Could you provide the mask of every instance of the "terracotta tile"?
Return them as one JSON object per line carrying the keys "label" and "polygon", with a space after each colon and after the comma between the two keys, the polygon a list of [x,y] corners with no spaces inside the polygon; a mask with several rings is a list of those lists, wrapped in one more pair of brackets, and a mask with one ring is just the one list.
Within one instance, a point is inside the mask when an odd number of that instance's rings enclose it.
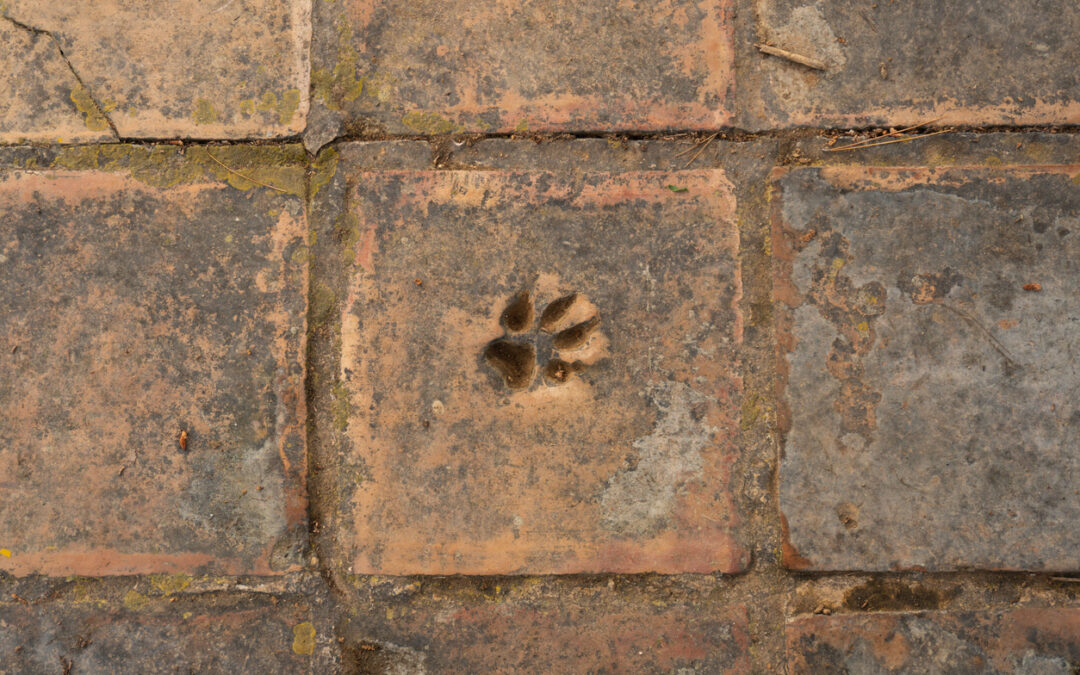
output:
{"label": "terracotta tile", "polygon": [[342,320],[341,396],[352,461],[362,466],[344,517],[354,524],[344,554],[355,573],[468,574],[741,570],[748,557],[735,535],[738,521],[730,488],[741,388],[736,352],[743,329],[737,305],[741,292],[732,186],[721,171],[563,175],[543,172],[415,171],[349,174],[348,216],[339,223],[355,266]]}
{"label": "terracotta tile", "polygon": [[[797,0],[764,0],[753,3],[757,40],[824,62],[825,70],[815,70],[778,57],[761,54],[747,44],[746,66],[739,71],[739,89],[753,99],[743,105],[747,128],[906,126],[941,118],[939,125],[1012,125],[1075,124],[1080,122],[1080,93],[1073,64],[1080,60],[1080,44],[1074,39],[1080,30],[1080,6],[1070,2],[1033,3],[1022,0],[999,0],[988,6],[974,3],[945,7],[933,0],[867,3],[856,0],[829,0],[813,3]],[[751,15],[749,6],[739,16]]]}
{"label": "terracotta tile", "polygon": [[702,602],[620,601],[614,592],[589,593],[566,589],[555,597],[479,598],[471,602],[418,600],[403,606],[396,602],[384,610],[353,618],[346,630],[345,662],[355,664],[356,672],[385,672],[388,664],[430,673],[667,673],[684,672],[733,674],[750,672],[750,637],[745,607]]}
{"label": "terracotta tile", "polygon": [[211,177],[160,188],[123,174],[100,171],[8,172],[0,174],[0,301],[0,408],[6,412],[0,431],[0,547],[0,569],[17,574],[94,575],[203,570],[230,573],[265,573],[293,567],[305,533],[305,452],[303,388],[306,291],[305,224],[302,200],[259,187],[241,191]]}
{"label": "terracotta tile", "polygon": [[129,595],[125,607],[100,606],[95,603],[49,603],[41,605],[10,604],[0,607],[0,650],[4,655],[3,672],[22,673],[62,673],[289,672],[313,672],[310,665],[319,639],[309,611],[300,603],[259,601],[238,603],[245,607],[218,607],[186,600],[171,604],[136,595]]}
{"label": "terracotta tile", "polygon": [[48,35],[34,32],[0,18],[0,41],[5,45],[0,55],[0,88],[7,93],[0,102],[0,143],[41,142],[83,142],[108,141],[115,138],[104,117],[82,87],[61,54],[58,44]]}
{"label": "terracotta tile", "polygon": [[57,41],[77,82],[57,64],[44,93],[33,84],[47,78],[44,74],[28,80],[13,80],[12,115],[20,119],[31,117],[34,132],[52,140],[58,136],[67,141],[79,140],[66,125],[54,130],[52,118],[36,119],[25,109],[43,99],[53,108],[65,107],[69,97],[87,114],[87,129],[100,132],[102,113],[124,138],[243,138],[287,136],[303,131],[308,107],[311,20],[309,0],[274,2],[266,0],[177,0],[154,4],[137,0],[98,0],[92,3],[7,0],[1,14],[34,31],[39,42]]}
{"label": "terracotta tile", "polygon": [[345,0],[317,5],[313,86],[316,106],[338,128],[318,131],[332,136],[341,130],[380,127],[395,133],[439,134],[459,131],[642,130],[719,127],[730,121],[733,56],[729,0],[677,0],[661,3],[632,1],[572,4],[538,0],[523,3],[494,0],[415,3],[407,7],[383,0]]}
{"label": "terracotta tile", "polygon": [[884,168],[850,166],[780,170],[773,177],[773,249],[782,381],[780,425],[787,438],[780,473],[780,499],[788,533],[785,563],[794,568],[820,570],[963,569],[1076,570],[1080,554],[1078,478],[1079,411],[1075,402],[1075,327],[1080,318],[1076,260],[1080,253],[1080,167]]}
{"label": "terracotta tile", "polygon": [[790,673],[795,674],[904,672],[993,673],[1072,673],[1080,662],[1080,608],[1026,608],[1004,611],[893,613],[805,617],[789,622],[786,633]]}

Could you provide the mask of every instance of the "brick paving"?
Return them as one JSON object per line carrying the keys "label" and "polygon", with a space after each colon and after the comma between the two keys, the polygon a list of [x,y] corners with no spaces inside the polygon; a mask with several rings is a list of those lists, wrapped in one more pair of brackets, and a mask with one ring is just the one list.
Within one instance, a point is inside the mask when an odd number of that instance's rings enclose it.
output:
{"label": "brick paving", "polygon": [[570,181],[551,172],[361,172],[351,176],[345,215],[354,276],[342,308],[341,379],[349,445],[370,475],[352,494],[352,572],[386,574],[506,574],[515,573],[740,571],[748,560],[734,535],[738,518],[728,486],[735,455],[740,383],[734,352],[741,338],[740,285],[732,187],[722,172],[702,171],[584,175]]}
{"label": "brick paving", "polygon": [[4,654],[3,672],[19,673],[104,672],[127,673],[223,672],[309,672],[317,633],[309,612],[301,602],[234,600],[230,606],[192,602],[175,603],[160,599],[148,599],[131,590],[121,606],[102,606],[91,603],[52,603],[41,606],[9,605],[0,610],[0,649]]}
{"label": "brick paving", "polygon": [[947,10],[929,0],[910,2],[839,0],[811,3],[794,0],[766,0],[758,4],[755,25],[759,40],[821,61],[825,70],[793,68],[782,59],[768,58],[750,62],[737,80],[737,87],[760,87],[761,114],[748,115],[747,125],[768,128],[792,126],[909,126],[940,118],[940,125],[1033,125],[1080,123],[1080,101],[1076,71],[1063,65],[1080,59],[1080,48],[1074,38],[1080,30],[1080,7],[1068,2],[1033,3],[1020,0],[1000,0],[984,4],[971,3]]}
{"label": "brick paving", "polygon": [[52,3],[8,0],[0,11],[0,411],[0,672],[511,672],[1074,673],[1080,666],[1076,331],[1080,214],[1076,7],[1066,2],[964,4],[753,1],[392,3],[374,0]]}
{"label": "brick paving", "polygon": [[791,673],[852,672],[967,672],[1064,674],[1073,672],[1080,655],[1080,609],[1018,609],[1013,611],[891,613],[872,615],[818,616],[794,620],[786,627]]}
{"label": "brick paving", "polygon": [[1080,415],[1072,399],[1078,380],[1073,343],[1080,310],[1074,278],[1080,243],[1075,230],[1080,209],[1079,166],[911,169],[848,167],[782,170],[774,178],[774,293],[785,309],[778,318],[778,342],[787,355],[780,427],[789,432],[780,474],[780,502],[788,530],[787,565],[798,569],[937,570],[962,568],[1077,571],[1080,567],[1080,539],[1073,524],[1080,515],[1080,460],[1074,451],[1080,441]]}
{"label": "brick paving", "polygon": [[156,572],[266,573],[298,566],[288,554],[305,536],[303,393],[306,290],[305,229],[302,198],[268,191],[238,190],[212,176],[161,188],[118,172],[87,170],[50,172],[5,171],[0,187],[0,202],[5,213],[2,272],[5,306],[0,402],[8,421],[0,432],[5,499],[0,507],[0,540],[10,555],[0,560],[0,568],[16,573],[105,575]]}
{"label": "brick paving", "polygon": [[689,598],[622,597],[607,584],[599,583],[554,593],[541,582],[530,588],[492,583],[466,597],[440,597],[416,588],[423,584],[373,577],[357,591],[366,601],[381,597],[380,610],[351,617],[341,631],[353,641],[353,654],[364,672],[378,672],[394,662],[429,672],[596,672],[609,673],[670,672],[751,673],[748,618],[745,606],[719,604],[705,593]]}
{"label": "brick paving", "polygon": [[7,0],[1,8],[5,32],[20,32],[40,45],[35,51],[48,58],[49,70],[26,82],[17,72],[4,74],[13,96],[4,104],[10,111],[1,117],[0,140],[85,141],[86,130],[66,138],[35,112],[40,105],[84,117],[87,130],[106,133],[112,138],[238,138],[287,136],[304,130],[309,88],[310,3],[299,0],[287,2],[181,0],[164,4],[124,0],[107,0],[89,5],[78,3],[48,3],[37,0]]}

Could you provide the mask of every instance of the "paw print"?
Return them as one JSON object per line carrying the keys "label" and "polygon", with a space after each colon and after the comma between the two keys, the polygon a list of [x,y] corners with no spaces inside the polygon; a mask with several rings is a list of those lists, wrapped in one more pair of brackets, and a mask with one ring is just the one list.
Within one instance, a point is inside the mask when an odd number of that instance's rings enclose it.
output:
{"label": "paw print", "polygon": [[[513,298],[503,311],[500,318],[506,334],[486,345],[483,353],[484,361],[497,371],[510,389],[526,389],[534,380],[539,363],[543,363],[542,376],[545,383],[562,384],[592,364],[587,353],[593,337],[600,325],[600,315],[587,310],[585,301],[577,292],[562,296],[549,303],[536,321],[533,299],[528,291],[522,291]],[[519,336],[533,327],[536,322],[539,329]]]}

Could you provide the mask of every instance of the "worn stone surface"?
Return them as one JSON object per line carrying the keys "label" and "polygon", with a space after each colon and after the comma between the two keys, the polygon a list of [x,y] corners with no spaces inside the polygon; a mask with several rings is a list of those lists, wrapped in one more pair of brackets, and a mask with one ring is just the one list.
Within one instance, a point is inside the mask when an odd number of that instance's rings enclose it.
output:
{"label": "worn stone surface", "polygon": [[6,94],[0,100],[0,143],[35,142],[85,142],[108,141],[114,138],[103,115],[88,97],[62,55],[58,45],[49,35],[38,33],[0,18],[0,42],[5,46],[0,52],[0,87]]}
{"label": "worn stone surface", "polygon": [[[42,139],[93,140],[74,136],[68,115],[37,117],[35,107],[44,99],[55,110],[69,97],[87,118],[82,133],[108,131],[109,123],[124,138],[244,138],[288,136],[303,131],[308,107],[311,18],[310,0],[275,2],[264,0],[175,0],[165,3],[149,3],[138,0],[99,0],[92,3],[42,2],[38,0],[7,0],[0,8],[3,16],[35,31],[37,41],[47,45],[43,32],[54,38],[83,86],[73,89],[72,77],[57,65],[30,78],[11,78],[13,98],[7,102],[10,117],[34,123],[29,133]],[[27,68],[33,63],[28,54],[13,53],[9,58]],[[22,138],[4,136],[0,142]],[[54,121],[63,125],[54,131]]]}
{"label": "worn stone surface", "polygon": [[1009,611],[893,613],[806,617],[790,622],[787,627],[789,670],[792,674],[853,673],[1003,673],[1051,675],[1073,675],[1080,666],[1080,609],[1026,608]]}
{"label": "worn stone surface", "polygon": [[773,242],[781,367],[780,427],[787,435],[780,475],[780,500],[788,531],[784,561],[791,567],[817,570],[984,569],[1077,570],[1080,557],[1080,535],[1074,525],[1080,515],[1079,412],[1076,405],[1076,328],[1080,319],[1080,296],[1076,292],[1080,238],[1080,167],[898,169],[839,167],[778,170],[774,178]]}
{"label": "worn stone surface", "polygon": [[[303,385],[306,294],[306,228],[302,199],[248,183],[241,190],[209,173],[167,173],[164,162],[155,170],[144,164],[134,172],[97,170],[7,171],[0,174],[0,301],[5,309],[0,315],[0,404],[6,423],[0,427],[0,549],[0,569],[17,574],[115,574],[176,571],[268,573],[296,567],[305,536],[305,453]],[[102,158],[92,148],[79,156],[90,166]],[[220,156],[235,164],[241,155],[221,148]],[[142,162],[155,155],[128,153]]]}
{"label": "worn stone surface", "polygon": [[[754,0],[751,4],[756,20],[756,40],[823,62],[826,70],[815,70],[784,59],[759,53],[749,40],[741,49],[738,72],[741,126],[746,128],[900,126],[918,124],[941,117],[940,125],[996,125],[1075,124],[1080,122],[1080,77],[1073,66],[1080,58],[1080,6],[1067,0],[1034,3],[1023,0],[1001,0],[988,4],[942,5],[934,0],[864,3],[857,0],[830,0],[814,3],[803,0]],[[749,18],[751,7],[744,8],[739,17]]]}
{"label": "worn stone surface", "polygon": [[715,128],[727,123],[733,113],[727,99],[732,86],[731,6],[727,0],[679,0],[659,4],[636,1],[569,5],[545,0],[522,3],[496,0],[415,3],[409,6],[380,0],[343,0],[339,3],[317,3],[313,79],[316,110],[311,132],[319,137],[318,146],[341,132],[380,129],[393,133],[438,134],[466,131],[489,132],[571,130],[653,130],[673,128]]}
{"label": "worn stone surface", "polygon": [[162,673],[193,672],[234,673],[267,672],[321,672],[312,668],[319,636],[310,611],[303,602],[288,599],[235,597],[202,602],[182,597],[179,602],[144,597],[133,590],[120,606],[87,602],[60,602],[36,604],[7,603],[0,606],[0,653],[5,654],[0,673]]}
{"label": "worn stone surface", "polygon": [[485,581],[478,592],[450,596],[425,592],[426,581],[374,578],[361,584],[360,597],[379,603],[381,611],[362,612],[349,619],[343,628],[345,672],[370,673],[409,672],[450,673],[750,673],[750,635],[745,606],[725,604],[703,594],[690,599],[630,597],[616,589],[614,581],[555,589],[546,584],[507,584]]}
{"label": "worn stone surface", "polygon": [[341,313],[341,358],[333,405],[339,410],[335,422],[348,438],[344,507],[343,563],[356,573],[534,573],[740,570],[748,560],[735,534],[738,518],[729,486],[736,450],[741,382],[735,352],[742,335],[733,188],[721,170],[584,174],[576,178],[540,171],[398,171],[349,173],[346,211],[334,227],[352,269]]}

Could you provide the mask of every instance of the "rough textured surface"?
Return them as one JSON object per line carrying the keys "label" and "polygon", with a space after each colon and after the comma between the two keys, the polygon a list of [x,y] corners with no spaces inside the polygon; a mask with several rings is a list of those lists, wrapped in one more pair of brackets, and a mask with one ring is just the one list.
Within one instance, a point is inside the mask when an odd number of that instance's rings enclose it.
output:
{"label": "rough textured surface", "polygon": [[60,143],[106,141],[114,138],[103,115],[88,97],[61,53],[58,44],[48,35],[30,30],[0,17],[0,41],[4,46],[0,53],[0,89],[6,93],[0,100],[0,143],[35,142],[53,142]]}
{"label": "rough textured surface", "polygon": [[210,176],[159,188],[144,181],[171,182],[163,167],[156,170],[143,167],[140,180],[122,171],[8,171],[0,174],[0,305],[0,382],[0,405],[6,421],[0,428],[0,528],[0,569],[19,574],[110,574],[204,570],[229,573],[268,573],[296,567],[305,536],[303,399],[306,273],[305,219],[302,200],[250,184],[243,191]]}
{"label": "rough textured surface", "polygon": [[[748,560],[734,533],[738,518],[728,488],[738,429],[740,386],[735,350],[742,336],[733,189],[721,171],[562,175],[540,172],[395,172],[350,174],[348,204],[337,228],[354,269],[343,309],[338,425],[346,426],[354,475],[345,507],[354,530],[342,554],[356,573],[533,573],[741,570]],[[577,293],[566,314],[551,324],[554,300]],[[512,317],[523,292],[531,320]]]}
{"label": "rough textured surface", "polygon": [[[308,104],[311,19],[310,0],[279,2],[264,0],[173,0],[161,3],[138,0],[97,0],[93,3],[8,0],[0,6],[2,15],[37,32],[37,38],[54,37],[83,85],[70,98],[86,116],[87,131],[107,132],[109,123],[124,138],[243,138],[288,136],[304,130]],[[5,101],[18,119],[30,118],[34,133],[53,140],[59,135],[66,141],[94,139],[65,137],[66,128],[53,133],[51,118],[37,118],[34,108],[42,97],[56,104],[56,88],[72,87],[71,76],[57,67],[28,79],[12,79],[15,101]]]}
{"label": "rough textured surface", "polygon": [[1014,673],[1018,675],[1073,675],[1080,666],[1080,609],[1029,608],[1011,611],[900,613],[809,617],[792,621],[787,628],[789,671],[794,675],[818,675],[828,673]]}
{"label": "rough textured surface", "polygon": [[433,134],[467,131],[491,132],[561,130],[652,130],[674,128],[713,128],[727,124],[732,112],[727,100],[732,84],[731,10],[727,0],[675,0],[656,4],[638,0],[575,4],[536,0],[521,3],[499,0],[398,3],[381,0],[346,0],[318,5],[313,83],[316,109],[312,130],[323,143],[341,130],[381,128],[394,133]]}
{"label": "rough textured surface", "polygon": [[[182,233],[194,247],[203,246],[195,258],[219,260],[208,242],[233,231],[235,219],[249,212],[262,221],[257,231],[272,231],[275,226],[269,212],[311,193],[306,266],[299,248],[295,249],[295,262],[311,270],[307,355],[308,466],[310,550],[301,558],[304,567],[280,574],[224,576],[214,573],[86,577],[33,575],[14,577],[0,569],[0,620],[0,642],[12,631],[14,610],[40,614],[47,618],[21,631],[19,645],[34,646],[45,661],[11,661],[10,670],[61,674],[66,664],[57,655],[76,661],[70,672],[153,672],[153,667],[174,662],[181,671],[273,672],[356,673],[418,673],[421,666],[428,672],[514,671],[568,672],[610,671],[635,672],[716,672],[728,667],[756,673],[784,673],[787,657],[785,628],[835,620],[845,634],[856,633],[856,642],[829,641],[829,645],[856,644],[851,653],[840,647],[825,648],[826,629],[814,628],[821,639],[810,672],[889,672],[869,658],[852,660],[851,654],[870,655],[872,644],[913,644],[905,662],[912,665],[892,672],[950,672],[934,664],[960,662],[972,651],[963,640],[977,640],[971,626],[950,632],[948,626],[930,625],[902,639],[889,613],[939,610],[988,617],[1023,608],[1057,608],[1075,612],[1080,605],[1080,574],[989,572],[967,569],[929,573],[915,569],[892,572],[841,572],[806,574],[784,569],[780,564],[783,536],[777,505],[776,469],[785,436],[776,432],[776,374],[788,364],[778,357],[775,341],[777,324],[783,328],[786,312],[773,304],[773,252],[783,247],[783,238],[771,238],[766,191],[782,197],[782,190],[768,180],[770,169],[778,165],[841,165],[855,161],[864,166],[991,166],[1025,164],[1041,166],[1074,163],[1080,154],[1080,135],[1068,133],[955,133],[847,153],[828,152],[839,144],[835,134],[779,132],[756,138],[697,135],[652,135],[645,138],[487,138],[465,137],[335,144],[309,161],[300,147],[274,144],[231,146],[178,145],[136,146],[124,144],[85,147],[29,146],[0,148],[0,172],[34,170],[39,179],[73,170],[128,176],[146,192],[178,190],[211,184],[250,202],[235,202],[238,213],[180,198],[153,209],[149,224],[161,218],[163,231],[172,232],[171,218],[192,216]],[[355,264],[361,234],[353,197],[360,172],[415,171],[451,176],[468,168],[468,174],[507,174],[554,175],[564,181],[582,181],[595,174],[658,171],[673,176],[665,181],[677,189],[689,186],[677,173],[689,164],[694,169],[722,175],[730,182],[737,206],[725,222],[739,228],[738,267],[743,290],[737,303],[745,324],[737,350],[741,387],[736,459],[723,486],[736,506],[740,518],[734,530],[750,561],[740,574],[587,574],[480,576],[379,576],[341,573],[354,562],[355,489],[370,478],[361,453],[346,441],[355,428],[349,424],[351,399],[340,381],[342,337],[339,324],[360,267]],[[1019,672],[1060,672],[1063,667],[1074,666],[1065,648],[1076,631],[1069,627],[1050,634],[1045,619],[1033,631],[1032,623],[1002,623],[1000,644],[1015,644]],[[554,222],[558,232],[574,226],[571,211],[558,201],[541,209],[525,201],[505,218],[503,231],[530,231],[535,223]],[[245,640],[224,639],[223,628],[214,627],[205,634],[191,634],[167,625],[167,616],[183,618],[188,611],[194,618],[243,613]],[[454,268],[425,263],[416,275],[402,274],[401,294],[415,288],[416,278],[429,291],[445,280],[468,289],[469,275],[454,273]],[[522,288],[509,285],[503,290],[478,292],[476,303],[486,322],[494,318],[490,340],[503,335],[503,326],[494,324]],[[113,630],[124,635],[123,641],[102,636],[96,655],[113,654],[112,663],[77,661],[85,625],[102,631],[111,619],[119,622]],[[55,494],[58,505],[72,502],[66,493],[78,493],[78,488],[46,491],[8,506],[10,491],[5,483],[0,503],[10,510],[31,513],[47,509]],[[489,228],[464,217],[453,223],[459,238],[444,248],[464,259]],[[153,538],[158,519],[176,523],[175,511],[167,508],[136,513],[125,520]],[[595,335],[621,339],[605,308],[591,289],[575,284],[572,288],[583,292],[602,319]],[[237,471],[226,470],[204,474],[223,494],[244,481]],[[226,260],[236,271],[238,284],[244,284],[250,265],[261,268],[265,261],[242,252],[241,261]],[[641,446],[624,445],[642,457],[656,457],[665,447],[660,434]],[[105,471],[111,460],[92,443],[84,458],[93,471]],[[313,655],[280,664],[273,659],[287,657],[294,644],[306,652],[310,634],[309,620],[315,630]],[[533,330],[512,333],[511,338],[542,333],[535,328],[549,302],[533,293]],[[33,322],[37,312],[18,304],[18,311],[7,312],[7,297],[0,289],[0,317],[7,321],[27,314]],[[870,210],[853,230],[873,232],[873,223],[881,222],[890,209]],[[179,249],[171,245],[163,250],[148,246],[147,266],[163,258],[174,260]],[[388,200],[372,211],[380,222],[391,222],[398,207]],[[108,276],[103,274],[94,284],[85,283],[60,296],[73,302]],[[593,387],[602,382],[599,364],[590,370],[570,373],[575,380],[590,377]],[[185,271],[206,263],[189,263],[177,273],[182,291],[194,282]],[[141,362],[167,369],[174,363],[155,352]],[[907,237],[893,247],[898,251],[926,245],[919,237]],[[17,222],[18,212],[5,208],[0,233]],[[202,452],[205,438],[193,433],[189,438],[189,453]],[[290,616],[273,630],[264,631],[264,616]],[[165,645],[144,639],[146,624],[154,624]],[[489,246],[492,257],[517,255],[518,248]],[[94,622],[65,619],[69,610],[95,614]],[[233,324],[225,321],[215,335],[227,341],[234,338]],[[596,247],[589,257],[600,261],[594,267],[582,262],[581,269],[608,269]],[[729,241],[706,227],[699,228],[701,240]],[[656,320],[642,321],[636,334],[658,332]],[[1058,198],[1040,191],[1040,208],[1059,203]],[[19,556],[0,541],[0,562]],[[75,637],[53,631],[55,618],[75,632]],[[630,219],[636,232],[647,235],[654,226]],[[994,199],[994,203],[1010,200],[1014,189],[1007,186]],[[610,218],[618,221],[629,206],[610,207]],[[931,193],[927,200],[930,216],[942,212]],[[275,549],[295,561],[297,549],[284,545]],[[654,235],[664,241],[680,242],[661,227]],[[658,427],[649,418],[641,423],[645,437]],[[107,361],[101,366],[122,372],[129,364]],[[844,517],[853,524],[861,519],[860,513],[845,509]],[[304,543],[302,530],[284,541],[300,546]],[[662,428],[686,430],[677,416]],[[500,380],[480,362],[475,372]],[[122,270],[131,257],[116,256],[116,270]],[[545,345],[555,342],[550,332],[536,338]],[[491,218],[500,218],[509,213],[490,206]],[[28,265],[32,280],[40,277],[39,265]],[[1028,465],[1014,472],[1020,481],[1028,477]],[[417,217],[412,232],[433,220]],[[174,306],[157,294],[146,301]],[[695,197],[693,193],[667,191],[671,197]],[[685,438],[693,444],[701,437],[691,429]],[[1004,182],[1006,170],[986,171]],[[899,663],[887,650],[882,658],[889,664]],[[1043,294],[1057,292],[1042,278]],[[138,332],[130,340],[144,342],[152,339]],[[294,603],[311,609],[291,615]],[[115,227],[140,231],[143,224],[129,228],[118,220]],[[694,457],[673,444],[676,456]],[[309,190],[305,190],[304,169],[309,167]],[[101,256],[101,249],[86,247],[89,255]],[[913,198],[909,211],[920,211],[917,198]],[[0,645],[4,657],[17,650]],[[618,259],[639,262],[622,251]],[[126,652],[127,636],[138,637]],[[21,343],[15,354],[23,354],[29,343]],[[981,672],[969,666],[952,672]],[[427,446],[417,446],[416,454],[422,458]],[[156,443],[152,428],[146,433],[150,443]],[[165,467],[164,477],[182,464]],[[628,292],[627,304],[641,301]],[[205,324],[197,324],[192,332],[201,334]],[[418,255],[435,255],[421,246]],[[876,318],[867,325],[881,331]],[[424,523],[429,515],[424,512],[416,522]],[[64,228],[54,227],[59,236],[66,236]],[[411,246],[425,239],[409,237]],[[439,333],[443,324],[437,324],[430,334]],[[1033,217],[1053,212],[1034,210]],[[131,500],[118,502],[127,511]],[[388,380],[404,376],[391,371]],[[0,671],[10,661],[0,658]],[[0,354],[7,353],[8,345],[0,345]],[[92,241],[88,234],[74,241]],[[506,492],[501,483],[491,490]],[[924,528],[920,533],[944,534]],[[81,447],[67,453],[78,457]],[[544,222],[532,215],[542,211]],[[45,290],[31,295],[40,300]],[[832,614],[811,620],[813,614]],[[144,192],[131,191],[140,200]],[[649,517],[648,510],[633,512]],[[96,315],[85,320],[97,324]],[[962,533],[965,522],[955,528]]]}
{"label": "rough textured surface", "polygon": [[611,582],[554,593],[548,588],[509,587],[485,581],[482,593],[472,593],[460,599],[431,598],[420,590],[423,582],[375,578],[361,586],[362,597],[378,601],[385,611],[363,613],[349,620],[342,631],[347,641],[343,661],[359,673],[423,672],[432,675],[447,673],[750,673],[750,635],[745,607],[719,605],[698,594],[693,600],[622,598]]}
{"label": "rough textured surface", "polygon": [[[803,0],[753,0],[757,40],[824,62],[824,72],[761,53],[747,43],[738,72],[741,126],[755,128],[806,126],[903,126],[921,123],[943,116],[940,124],[980,125],[999,124],[1080,124],[1080,75],[1072,65],[1080,60],[1080,6],[1068,0],[1037,2],[1014,0],[943,6],[935,0],[909,2],[836,0],[813,3]],[[739,15],[748,19],[750,6]]]}
{"label": "rough textured surface", "polygon": [[0,605],[0,651],[4,656],[0,673],[253,673],[309,673],[318,637],[309,611],[303,603],[273,599],[233,597],[226,602],[168,601],[148,598],[132,591],[121,606],[89,602]]}
{"label": "rough textured surface", "polygon": [[1080,412],[1076,405],[1077,365],[1076,329],[1080,318],[1076,281],[1080,251],[1080,166],[1018,168],[892,169],[849,167],[779,170],[774,179],[775,294],[780,303],[778,338],[783,357],[780,428],[788,434],[780,474],[780,498],[789,533],[785,561],[790,567],[821,570],[960,569],[1076,570],[1080,552],[1080,491]]}

